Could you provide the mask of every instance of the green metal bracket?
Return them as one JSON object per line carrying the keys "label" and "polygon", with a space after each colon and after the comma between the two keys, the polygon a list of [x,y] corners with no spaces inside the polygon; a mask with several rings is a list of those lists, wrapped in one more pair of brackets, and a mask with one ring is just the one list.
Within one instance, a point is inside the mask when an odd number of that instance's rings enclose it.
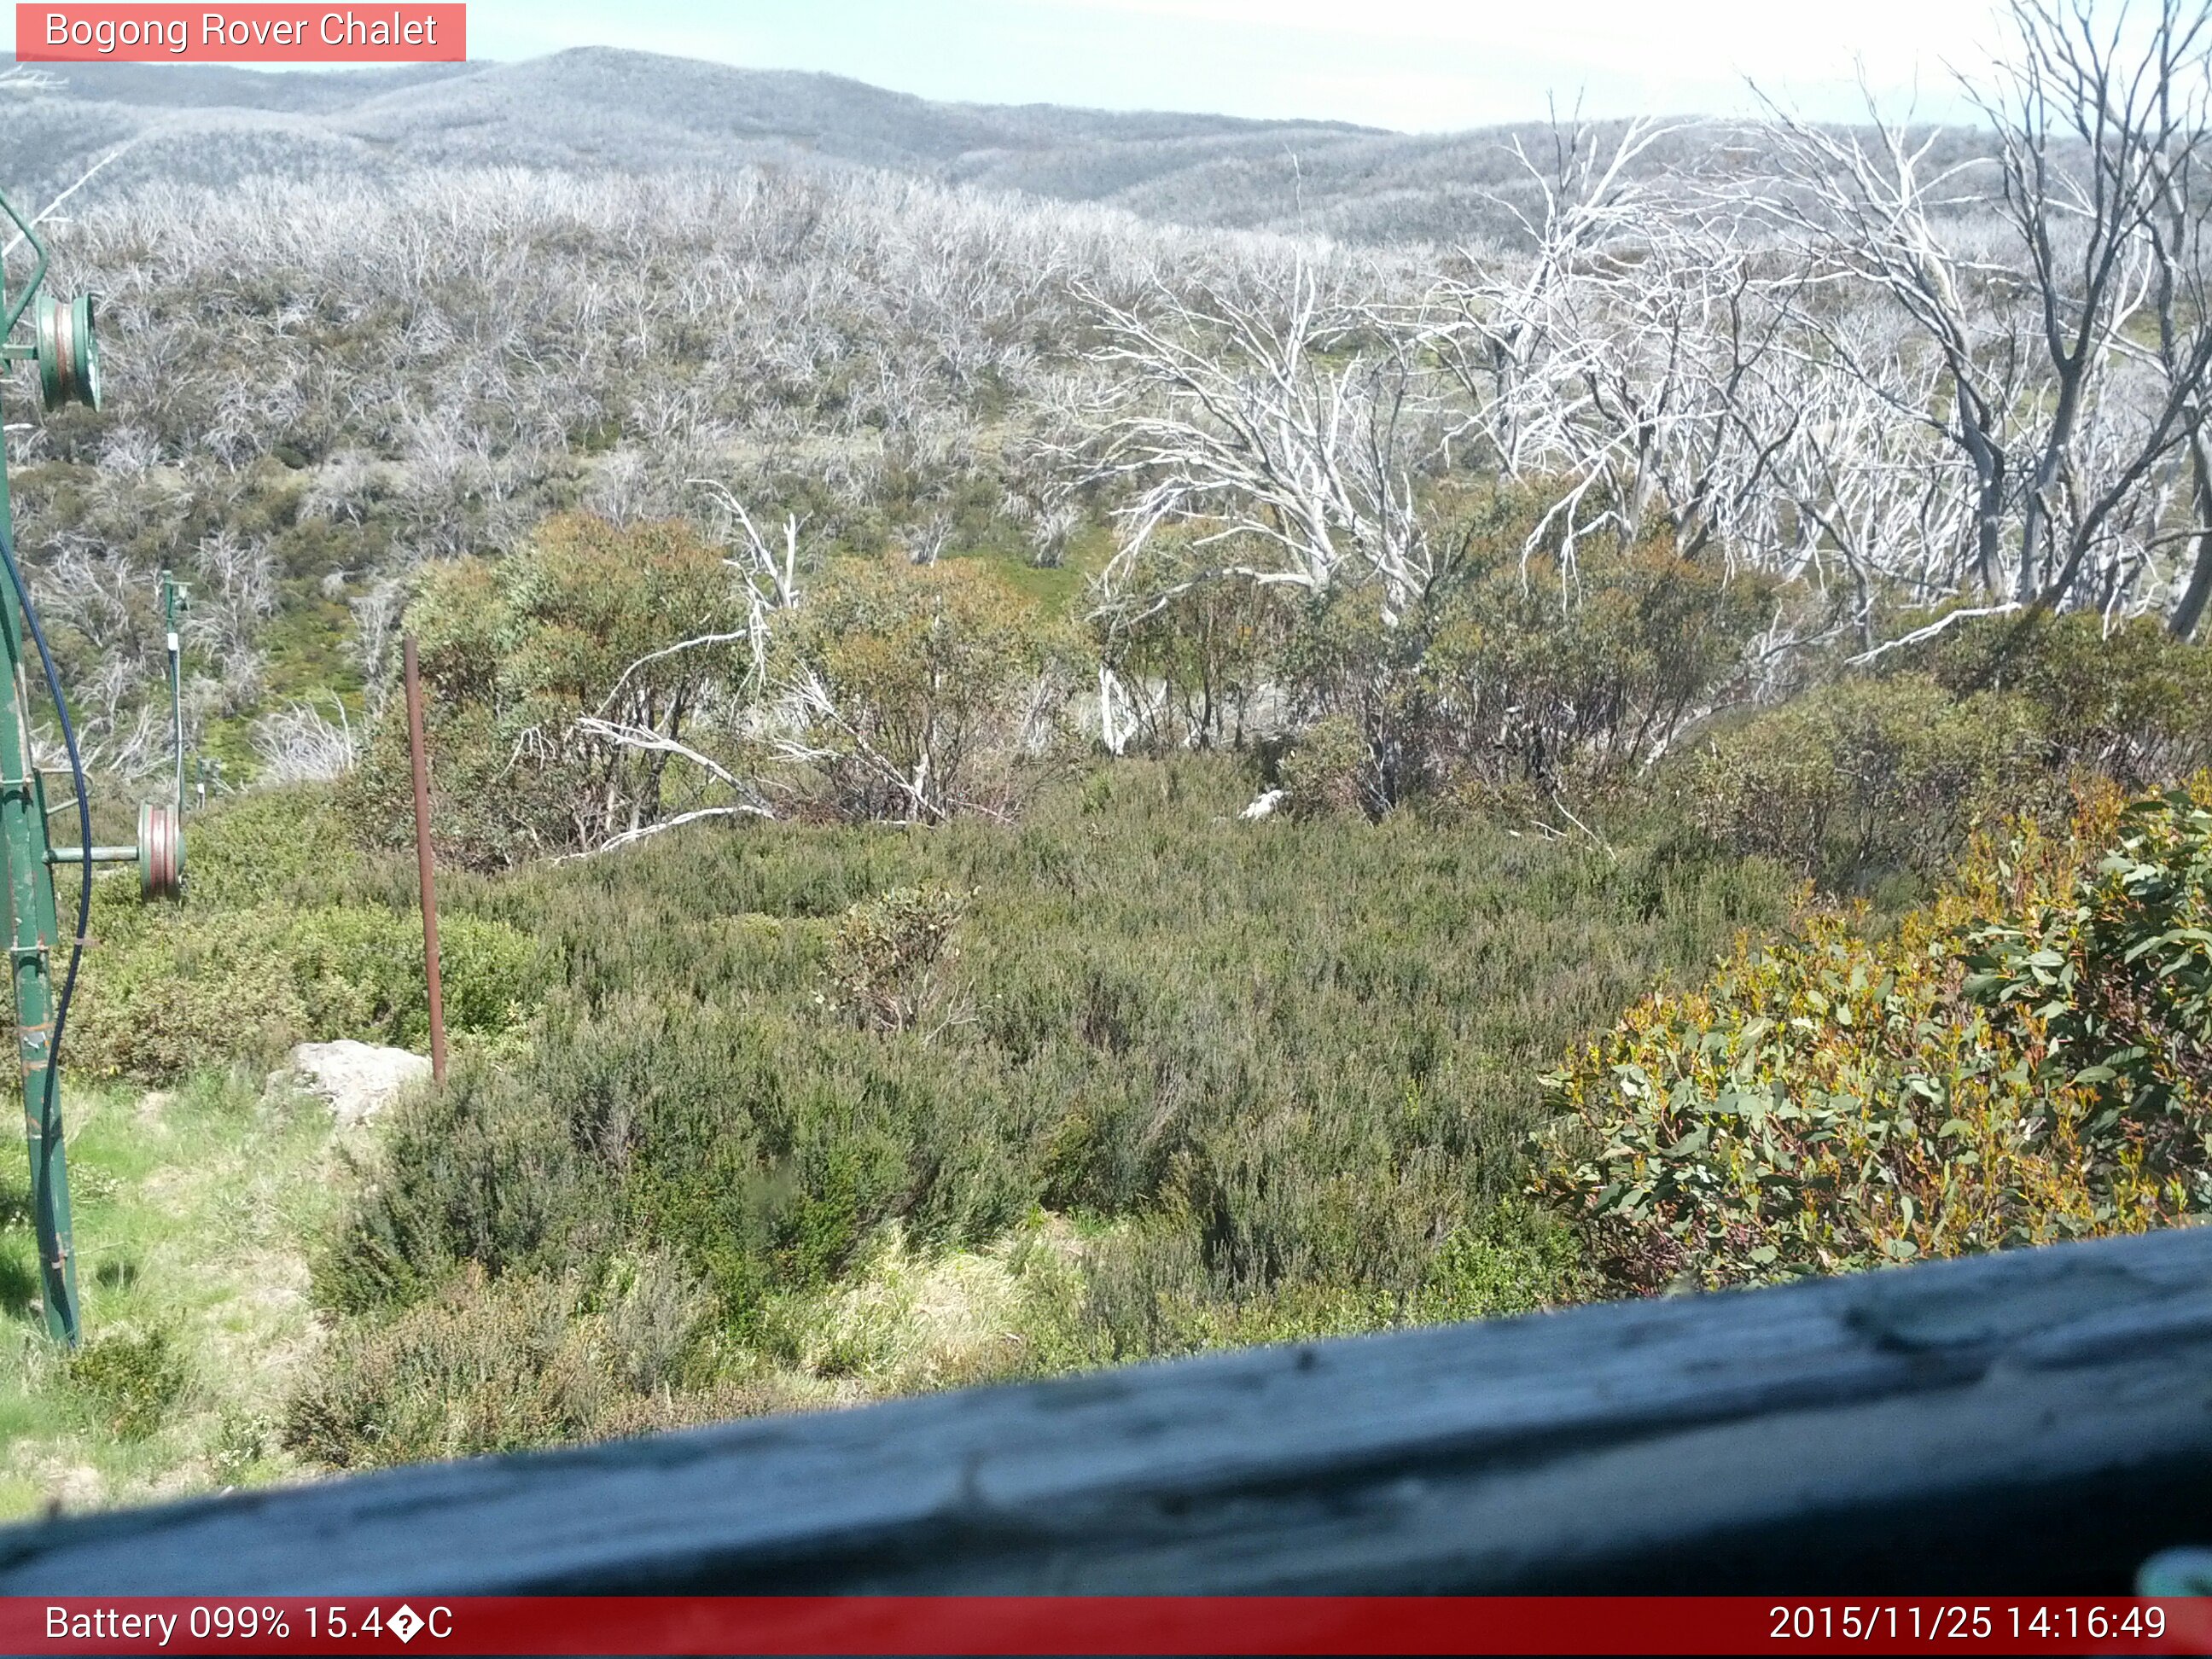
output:
{"label": "green metal bracket", "polygon": [[[0,339],[11,332],[32,299],[39,290],[49,267],[48,252],[43,241],[36,234],[32,224],[22,217],[3,195],[0,193],[0,211],[12,222],[36,254],[34,267],[19,298],[0,318]],[[0,303],[4,303],[4,275],[0,273]]]}
{"label": "green metal bracket", "polygon": [[169,568],[161,571],[160,582],[166,629],[166,646],[172,706],[174,774],[173,800],[178,824],[181,825],[185,808],[185,733],[181,711],[181,644],[179,614],[183,592]]}
{"label": "green metal bracket", "polygon": [[[44,1322],[51,1337],[72,1346],[80,1338],[81,1320],[55,1039],[67,997],[56,995],[54,953],[69,946],[72,975],[80,939],[60,931],[53,874],[58,866],[129,861],[140,865],[142,891],[148,896],[176,896],[182,883],[180,746],[175,803],[142,808],[137,846],[57,848],[49,831],[50,814],[33,746],[26,645],[40,643],[26,592],[19,593],[20,562],[8,554],[9,579],[0,582],[0,856],[8,908],[8,942]],[[100,395],[95,303],[88,294],[65,304],[40,291],[48,267],[48,252],[29,222],[0,194],[0,216],[15,225],[36,254],[30,277],[12,300],[0,268],[0,362],[35,362],[46,410],[74,401],[97,409]],[[0,552],[15,545],[4,442],[0,445]],[[164,599],[172,639],[173,712],[181,740],[180,699],[175,690],[174,588],[164,574]],[[27,344],[6,339],[35,301],[34,339]],[[39,661],[52,694],[61,695],[42,647]]]}
{"label": "green metal bracket", "polygon": [[[58,937],[52,882],[44,854],[49,845],[44,795],[31,749],[24,654],[24,620],[11,584],[0,581],[0,672],[6,678],[5,695],[0,695],[0,859],[3,859],[10,923],[9,951],[43,1316],[49,1336],[73,1346],[80,1330],[73,1233],[58,1089],[49,1088],[50,1040],[55,1009],[52,950]],[[0,336],[13,329],[39,289],[47,266],[46,249],[21,215],[0,195],[0,210],[18,227],[38,255],[33,272],[21,295],[0,315]],[[0,443],[0,535],[14,541],[4,443]]]}

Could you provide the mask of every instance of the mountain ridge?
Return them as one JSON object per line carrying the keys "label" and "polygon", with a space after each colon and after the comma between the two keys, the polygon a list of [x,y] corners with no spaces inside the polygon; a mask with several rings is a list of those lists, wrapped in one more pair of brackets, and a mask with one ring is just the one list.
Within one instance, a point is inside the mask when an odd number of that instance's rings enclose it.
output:
{"label": "mountain ridge", "polygon": [[1200,112],[1089,109],[1048,103],[988,104],[938,101],[820,71],[753,69],[597,46],[528,59],[357,70],[262,72],[212,65],[110,64],[57,66],[62,86],[17,102],[0,124],[0,186],[41,205],[123,143],[99,185],[106,193],[160,178],[225,186],[258,173],[304,177],[415,167],[512,167],[643,173],[764,164],[870,167],[957,185],[1119,207],[1152,221],[1243,228],[1316,232],[1357,242],[1459,239],[1500,228],[1494,196],[1520,173],[1509,142],[1528,127],[1417,135],[1326,120],[1268,120]]}

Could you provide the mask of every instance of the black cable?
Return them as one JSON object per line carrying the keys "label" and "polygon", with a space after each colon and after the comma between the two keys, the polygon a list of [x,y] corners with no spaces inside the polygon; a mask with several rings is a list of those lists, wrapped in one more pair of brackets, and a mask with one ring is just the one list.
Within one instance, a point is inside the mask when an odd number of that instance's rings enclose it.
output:
{"label": "black cable", "polygon": [[[50,695],[58,716],[70,767],[82,842],[82,883],[77,921],[69,964],[57,1006],[46,1075],[45,1098],[41,1105],[42,1135],[50,1135],[56,1120],[56,1100],[63,1036],[83,948],[93,889],[92,835],[85,771],[53,657],[44,637],[33,600],[18,565],[10,538],[0,530],[0,562],[4,564],[27,628],[40,655]],[[24,747],[27,758],[30,749],[27,731]]]}

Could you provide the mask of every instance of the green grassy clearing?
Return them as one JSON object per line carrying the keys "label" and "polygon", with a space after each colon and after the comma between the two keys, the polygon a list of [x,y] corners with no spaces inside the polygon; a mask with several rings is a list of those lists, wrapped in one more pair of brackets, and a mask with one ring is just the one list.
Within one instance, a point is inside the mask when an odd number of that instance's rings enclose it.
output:
{"label": "green grassy clearing", "polygon": [[325,1222],[340,1192],[338,1147],[327,1107],[285,1092],[264,1099],[249,1075],[205,1072],[173,1091],[70,1091],[65,1103],[86,1345],[72,1362],[49,1344],[36,1304],[37,1283],[21,1141],[0,1152],[0,1191],[8,1204],[0,1227],[0,1516],[22,1516],[52,1506],[103,1506],[299,1476],[303,1471],[275,1436],[288,1395],[319,1338],[309,1304],[307,1243]]}

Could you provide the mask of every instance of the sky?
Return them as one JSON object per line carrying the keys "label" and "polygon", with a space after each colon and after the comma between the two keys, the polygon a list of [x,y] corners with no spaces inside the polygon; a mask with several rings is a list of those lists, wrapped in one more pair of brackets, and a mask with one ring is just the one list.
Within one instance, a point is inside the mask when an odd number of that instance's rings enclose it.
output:
{"label": "sky", "polygon": [[[1938,119],[1963,113],[1950,70],[1986,62],[1997,31],[1989,0],[469,0],[471,56],[511,61],[580,46],[623,46],[757,67],[827,71],[938,100],[1200,111],[1256,118],[1333,119],[1406,131],[1448,131],[1546,116],[1549,99],[1589,115],[1735,113],[1753,107],[1748,79],[1812,118],[1849,118],[1862,112],[1861,76],[1888,107]],[[12,7],[0,6],[0,38],[12,46]]]}
{"label": "sky", "polygon": [[623,46],[757,67],[823,70],[936,99],[1202,111],[1252,117],[1328,118],[1408,131],[1445,131],[1544,116],[1548,94],[1592,114],[1737,112],[1751,106],[1747,76],[1810,117],[1840,119],[1860,111],[1859,74],[1887,100],[1936,118],[1958,111],[1948,65],[1985,61],[1996,29],[1987,0],[471,0],[471,55],[508,59],[586,45]]}

